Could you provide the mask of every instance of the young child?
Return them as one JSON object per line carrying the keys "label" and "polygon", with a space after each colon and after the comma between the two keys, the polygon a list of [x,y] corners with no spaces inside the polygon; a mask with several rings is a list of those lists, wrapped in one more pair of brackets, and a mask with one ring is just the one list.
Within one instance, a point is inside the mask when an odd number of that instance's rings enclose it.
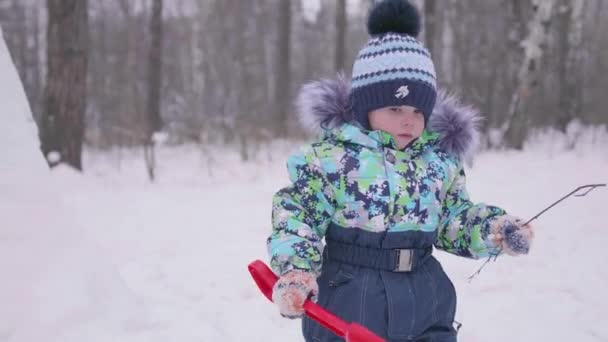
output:
{"label": "young child", "polygon": [[[420,28],[418,11],[405,0],[386,0],[374,5],[368,21],[368,30],[372,37],[357,56],[350,84],[342,78],[317,82],[304,86],[298,100],[303,122],[316,125],[325,133],[322,140],[307,146],[287,160],[289,175],[293,184],[277,192],[273,202],[273,231],[267,242],[272,269],[280,277],[274,288],[273,298],[283,316],[291,318],[302,317],[304,299],[311,298],[343,319],[361,324],[388,341],[457,341],[453,325],[456,307],[456,293],[453,285],[433,255],[433,247],[461,256],[475,259],[503,253],[515,255],[528,253],[533,237],[533,230],[498,207],[471,202],[466,191],[463,162],[472,152],[477,136],[477,113],[452,99],[437,93],[434,66],[429,53],[416,38]],[[341,341],[336,336],[306,316],[303,320],[303,333],[306,341]]]}

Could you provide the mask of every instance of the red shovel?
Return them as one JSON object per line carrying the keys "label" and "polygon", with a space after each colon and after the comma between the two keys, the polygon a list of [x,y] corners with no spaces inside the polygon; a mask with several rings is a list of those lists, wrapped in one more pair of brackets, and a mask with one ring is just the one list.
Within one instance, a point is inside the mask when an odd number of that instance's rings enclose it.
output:
{"label": "red shovel", "polygon": [[[310,300],[306,300],[303,307],[307,316],[313,319],[326,328],[330,330],[339,337],[344,337],[347,342],[385,342],[385,340],[379,337],[364,327],[355,323],[348,323],[337,317]],[[266,264],[259,260],[256,260],[249,264],[248,268],[258,287],[267,298],[272,302],[272,290],[278,278]]]}

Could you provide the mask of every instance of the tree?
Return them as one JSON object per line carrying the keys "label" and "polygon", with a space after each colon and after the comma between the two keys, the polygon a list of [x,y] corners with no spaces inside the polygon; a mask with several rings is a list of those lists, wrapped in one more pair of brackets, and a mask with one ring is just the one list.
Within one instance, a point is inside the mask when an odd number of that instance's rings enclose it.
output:
{"label": "tree", "polygon": [[274,100],[276,103],[275,115],[277,136],[287,136],[288,132],[288,115],[290,100],[290,87],[291,83],[290,70],[290,50],[291,28],[291,1],[279,1],[278,28],[278,41],[276,53],[275,90],[275,96]]}
{"label": "tree", "polygon": [[346,10],[346,0],[337,0],[336,5],[336,16],[335,23],[336,31],[335,66],[336,72],[340,72],[344,71],[345,67],[346,43],[347,21]]}
{"label": "tree", "polygon": [[526,128],[530,122],[529,117],[525,115],[527,109],[533,96],[532,95],[540,83],[540,75],[543,49],[546,44],[547,31],[551,21],[552,17],[555,0],[531,0],[533,5],[533,17],[529,23],[529,29],[528,34],[521,44],[523,48],[523,61],[520,66],[517,79],[517,86],[515,91],[512,96],[506,119],[501,128],[501,132],[505,137],[509,145],[516,148],[521,149],[526,137]]}
{"label": "tree", "polygon": [[163,35],[162,14],[163,0],[153,0],[152,13],[150,21],[150,31],[151,41],[149,49],[148,64],[148,91],[146,117],[146,139],[144,149],[145,156],[148,174],[150,180],[154,180],[155,158],[153,137],[154,133],[160,131],[162,127],[162,122],[160,114],[160,100],[162,84],[162,39]]}
{"label": "tree", "polygon": [[580,114],[582,103],[582,73],[579,68],[583,64],[582,55],[582,20],[581,16],[583,12],[584,1],[578,0],[560,0],[560,11],[558,14],[558,55],[559,61],[558,65],[559,85],[559,112],[557,122],[558,128],[564,132],[566,132],[567,125]]}
{"label": "tree", "polygon": [[436,55],[435,42],[435,38],[437,30],[437,19],[436,0],[425,0],[424,5],[424,17],[425,25],[424,23],[425,39],[425,44],[427,48],[431,53],[434,57]]}
{"label": "tree", "polygon": [[160,113],[160,99],[162,84],[162,53],[163,27],[162,14],[163,0],[153,0],[152,15],[150,22],[150,33],[151,41],[149,49],[148,64],[148,91],[147,104],[148,126],[148,135],[161,130],[163,125]]}
{"label": "tree", "polygon": [[82,171],[81,156],[82,147],[84,136],[84,122],[86,106],[86,86],[88,55],[88,0],[47,0],[48,20],[47,43],[47,79],[45,93],[45,110],[43,114],[41,125],[41,148],[51,167],[61,163],[66,163]]}

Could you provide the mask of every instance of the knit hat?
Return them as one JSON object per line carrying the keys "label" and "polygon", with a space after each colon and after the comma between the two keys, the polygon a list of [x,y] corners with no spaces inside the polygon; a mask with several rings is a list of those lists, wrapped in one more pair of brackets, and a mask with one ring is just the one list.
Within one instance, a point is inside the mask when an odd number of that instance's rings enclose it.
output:
{"label": "knit hat", "polygon": [[426,123],[433,110],[437,95],[435,68],[429,51],[416,38],[420,31],[420,16],[416,8],[406,0],[383,0],[374,5],[369,16],[367,26],[371,38],[359,52],[353,66],[351,90],[351,99],[354,118],[366,129],[371,129],[369,124],[368,113],[376,109],[389,106],[398,106],[405,105],[414,107],[422,111]]}

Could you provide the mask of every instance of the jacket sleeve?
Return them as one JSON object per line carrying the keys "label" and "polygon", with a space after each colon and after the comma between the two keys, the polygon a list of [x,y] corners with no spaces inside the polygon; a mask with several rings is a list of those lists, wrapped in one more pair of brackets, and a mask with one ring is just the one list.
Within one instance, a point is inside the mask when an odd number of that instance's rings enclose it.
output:
{"label": "jacket sleeve", "polygon": [[499,216],[506,214],[503,209],[482,203],[473,203],[470,199],[466,189],[465,172],[460,162],[457,167],[456,175],[449,187],[442,208],[442,216],[439,227],[438,236],[435,246],[450,253],[460,256],[476,259],[499,254],[499,250],[488,238],[492,222]]}
{"label": "jacket sleeve", "polygon": [[308,146],[288,158],[287,164],[291,185],[278,191],[274,196],[272,207],[272,232],[267,241],[267,245],[271,266],[274,272],[280,276],[292,270],[299,270],[310,271],[318,274],[320,271],[323,246],[322,240],[335,210],[335,205],[332,185],[327,180],[312,146]]}

